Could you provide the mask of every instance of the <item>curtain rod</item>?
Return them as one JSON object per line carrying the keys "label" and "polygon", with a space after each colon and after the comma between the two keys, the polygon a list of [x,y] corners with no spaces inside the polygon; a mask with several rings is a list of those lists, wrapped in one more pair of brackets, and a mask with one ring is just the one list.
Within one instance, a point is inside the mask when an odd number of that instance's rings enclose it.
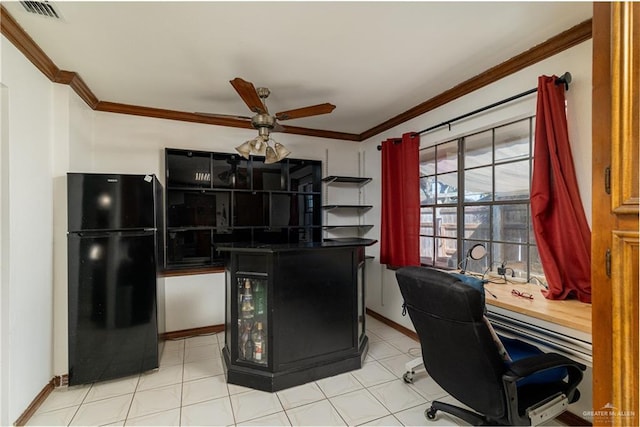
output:
{"label": "curtain rod", "polygon": [[[436,129],[446,125],[451,129],[451,123],[485,111],[528,95],[537,92],[537,87],[520,93],[478,109],[433,126],[427,128],[413,134],[420,135]],[[564,84],[567,91],[572,80],[571,72],[566,72],[561,76],[555,79],[555,85]],[[402,142],[400,138],[393,140],[394,144]],[[378,151],[382,150],[382,145],[377,146]]]}

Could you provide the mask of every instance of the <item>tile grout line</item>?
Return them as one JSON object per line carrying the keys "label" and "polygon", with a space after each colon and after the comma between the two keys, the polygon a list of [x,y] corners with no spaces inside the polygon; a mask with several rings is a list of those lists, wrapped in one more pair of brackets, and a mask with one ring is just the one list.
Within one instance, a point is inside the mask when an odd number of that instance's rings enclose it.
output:
{"label": "tile grout line", "polygon": [[138,386],[140,385],[141,379],[142,374],[138,374],[138,379],[132,395],[131,400],[129,404],[129,407],[126,414],[125,415],[124,425],[126,425],[127,419],[128,421],[130,411],[137,392],[138,390]]}
{"label": "tile grout line", "polygon": [[182,427],[182,414],[183,404],[184,382],[184,368],[186,357],[186,339],[183,339],[182,361],[181,378],[181,386],[180,403],[179,410],[178,425]]}
{"label": "tile grout line", "polygon": [[[320,389],[321,393],[325,396],[325,400],[329,403],[335,412],[345,424],[345,426],[349,426],[349,425],[344,418],[337,409],[333,403],[324,391],[317,382],[318,381],[314,381],[314,384]],[[353,378],[357,381],[355,377]],[[291,425],[294,425],[291,423],[290,421]],[[342,393],[345,394],[347,393]],[[305,405],[300,405],[303,406]]]}

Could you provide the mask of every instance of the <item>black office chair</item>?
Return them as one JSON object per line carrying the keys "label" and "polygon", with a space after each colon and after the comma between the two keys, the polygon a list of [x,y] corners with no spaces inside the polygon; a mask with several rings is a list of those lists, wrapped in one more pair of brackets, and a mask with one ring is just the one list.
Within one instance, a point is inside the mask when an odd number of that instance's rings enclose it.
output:
{"label": "black office chair", "polygon": [[449,413],[473,425],[528,425],[541,423],[560,414],[572,403],[579,399],[578,385],[582,379],[585,366],[556,353],[543,353],[535,347],[518,340],[507,340],[505,347],[508,354],[510,346],[520,354],[511,361],[504,358],[502,345],[484,315],[484,293],[448,273],[428,268],[416,267],[404,267],[395,272],[404,301],[404,305],[420,339],[424,364],[428,373],[447,393],[476,412],[435,400],[425,412],[426,418],[434,420],[438,410]]}

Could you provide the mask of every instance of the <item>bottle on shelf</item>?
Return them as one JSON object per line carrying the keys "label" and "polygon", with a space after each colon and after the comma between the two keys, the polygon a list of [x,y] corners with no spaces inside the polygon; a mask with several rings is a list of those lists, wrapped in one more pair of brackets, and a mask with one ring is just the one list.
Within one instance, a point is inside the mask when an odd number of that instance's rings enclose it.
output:
{"label": "bottle on shelf", "polygon": [[[252,336],[252,321],[245,321],[245,330],[243,333],[243,347],[242,352],[244,360],[252,361],[254,358],[254,342]],[[246,341],[244,338],[246,334]]]}
{"label": "bottle on shelf", "polygon": [[248,344],[251,340],[251,322],[247,320],[243,320],[239,325],[239,331],[240,335],[239,340],[239,355],[241,359],[247,360],[252,358],[252,353],[247,354],[246,349],[252,346]]}
{"label": "bottle on shelf", "polygon": [[254,297],[255,295],[255,313],[258,317],[264,315],[265,309],[265,292],[266,290],[264,284],[259,280],[255,282]]}
{"label": "bottle on shelf", "polygon": [[262,321],[261,323],[259,320],[256,324],[253,334],[253,360],[258,363],[265,363],[266,361],[265,355],[266,351],[266,344]]}
{"label": "bottle on shelf", "polygon": [[250,319],[254,317],[254,305],[252,289],[250,280],[246,279],[244,283],[244,289],[242,294],[241,303],[241,317],[244,319]]}

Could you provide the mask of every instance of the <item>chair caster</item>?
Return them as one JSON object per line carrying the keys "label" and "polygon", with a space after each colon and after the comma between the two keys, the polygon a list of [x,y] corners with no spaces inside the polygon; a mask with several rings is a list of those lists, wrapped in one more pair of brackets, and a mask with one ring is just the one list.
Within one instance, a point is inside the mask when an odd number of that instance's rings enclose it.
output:
{"label": "chair caster", "polygon": [[425,417],[430,420],[435,420],[437,411],[438,410],[432,407],[431,407],[424,411],[424,413]]}
{"label": "chair caster", "polygon": [[411,371],[407,371],[403,376],[404,383],[411,384],[415,381],[413,379],[415,372]]}

